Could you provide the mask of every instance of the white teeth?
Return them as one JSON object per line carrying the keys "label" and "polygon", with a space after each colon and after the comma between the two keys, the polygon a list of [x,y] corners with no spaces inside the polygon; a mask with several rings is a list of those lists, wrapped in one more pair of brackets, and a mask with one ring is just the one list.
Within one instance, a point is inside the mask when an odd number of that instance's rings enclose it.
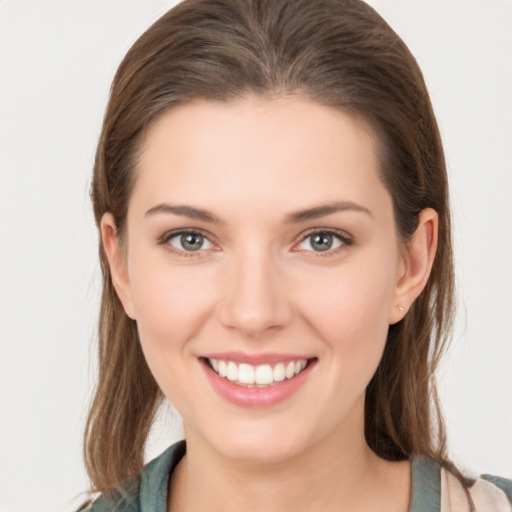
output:
{"label": "white teeth", "polygon": [[295,375],[295,363],[292,361],[287,364],[285,371],[286,378],[290,379],[291,378]]}
{"label": "white teeth", "polygon": [[238,379],[238,367],[234,362],[230,361],[227,365],[227,376],[228,380],[233,381],[237,381]]}
{"label": "white teeth", "polygon": [[238,382],[246,384],[254,384],[255,380],[255,372],[253,367],[247,364],[240,364],[238,371]]}
{"label": "white teeth", "polygon": [[283,363],[279,363],[274,367],[273,374],[273,379],[274,381],[279,382],[285,380],[285,367]]}
{"label": "white teeth", "polygon": [[270,365],[262,365],[257,367],[256,372],[256,383],[260,385],[265,385],[273,383],[273,371]]}
{"label": "white teeth", "polygon": [[216,359],[209,359],[210,364],[214,371],[222,377],[239,384],[247,386],[266,386],[292,378],[306,368],[307,363],[306,359],[284,363],[277,363],[273,367],[269,364],[254,366],[246,363],[236,364],[235,362]]}
{"label": "white teeth", "polygon": [[221,377],[226,377],[227,375],[227,365],[225,361],[219,360],[221,361],[217,361],[218,363],[218,372]]}

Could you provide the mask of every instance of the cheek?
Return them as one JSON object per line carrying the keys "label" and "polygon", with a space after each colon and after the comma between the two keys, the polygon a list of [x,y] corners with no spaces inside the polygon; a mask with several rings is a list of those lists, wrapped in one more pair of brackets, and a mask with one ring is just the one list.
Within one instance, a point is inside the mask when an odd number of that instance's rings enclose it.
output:
{"label": "cheek", "polygon": [[301,301],[303,315],[311,326],[326,343],[326,349],[332,352],[334,361],[345,375],[353,375],[361,371],[373,372],[378,364],[387,338],[389,310],[393,295],[394,285],[394,266],[367,261],[360,265],[340,267],[339,272],[334,273],[324,280],[311,280],[304,289]]}
{"label": "cheek", "polygon": [[190,269],[185,266],[177,268],[158,261],[151,264],[134,265],[131,280],[136,317],[142,344],[147,345],[148,343],[169,349],[184,343],[192,338],[202,326],[210,313],[212,300],[211,295],[212,288],[211,279],[208,275],[198,275],[198,268]]}
{"label": "cheek", "polygon": [[187,388],[190,384],[190,365],[193,361],[194,340],[210,315],[212,298],[208,295],[211,287],[200,284],[208,281],[204,275],[200,278],[193,279],[188,268],[169,268],[169,265],[150,264],[141,266],[133,272],[131,280],[138,331],[142,349],[151,372],[165,396],[182,413],[188,409],[187,401],[182,398],[187,395]]}
{"label": "cheek", "polygon": [[313,281],[307,286],[308,292],[304,294],[303,302],[311,305],[311,315],[319,319],[326,328],[332,329],[333,333],[339,331],[346,333],[370,330],[374,326],[384,326],[387,330],[388,320],[388,314],[393,294],[393,280],[390,273],[380,271],[374,267],[367,267],[358,272],[349,270],[340,272],[338,276],[331,276],[322,283]]}

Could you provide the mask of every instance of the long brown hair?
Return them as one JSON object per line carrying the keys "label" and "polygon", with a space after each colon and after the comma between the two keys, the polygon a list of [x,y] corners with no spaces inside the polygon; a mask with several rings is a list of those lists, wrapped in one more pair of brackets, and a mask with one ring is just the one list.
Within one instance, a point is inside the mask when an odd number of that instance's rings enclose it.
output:
{"label": "long brown hair", "polygon": [[[265,97],[296,94],[364,119],[377,137],[382,180],[392,197],[397,230],[405,244],[415,231],[420,211],[430,206],[439,214],[439,244],[431,275],[426,287],[401,322],[391,326],[383,358],[366,392],[365,433],[368,444],[379,456],[391,460],[404,460],[417,453],[447,463],[445,432],[436,391],[435,372],[451,328],[453,312],[453,272],[449,204],[445,163],[438,128],[420,68],[404,43],[373,9],[360,0],[186,0],[165,14],[139,38],[122,61],[114,80],[96,156],[91,193],[97,225],[106,211],[113,214],[121,243],[124,237],[127,208],[134,180],[140,142],[149,125],[168,108],[198,99],[224,102],[253,93]],[[84,451],[86,466],[95,490],[105,490],[141,470],[145,442],[162,395],[146,364],[139,342],[136,323],[126,315],[113,287],[107,259],[100,242],[99,254],[104,279],[99,326],[99,379],[86,426]]]}

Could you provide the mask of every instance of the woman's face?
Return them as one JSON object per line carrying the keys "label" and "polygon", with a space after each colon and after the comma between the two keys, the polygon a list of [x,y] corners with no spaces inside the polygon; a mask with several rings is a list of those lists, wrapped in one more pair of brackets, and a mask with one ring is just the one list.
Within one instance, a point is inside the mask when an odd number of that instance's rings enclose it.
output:
{"label": "woman's face", "polygon": [[[252,98],[229,103],[197,102],[167,111],[147,132],[137,170],[137,178],[128,209],[126,259],[114,269],[115,282],[128,314],[136,320],[146,361],[163,392],[181,414],[189,442],[195,441],[222,455],[248,461],[283,461],[329,439],[344,439],[355,445],[364,444],[364,392],[382,356],[389,324],[400,320],[398,297],[406,266],[396,235],[391,197],[379,178],[374,139],[363,125],[343,113],[297,97],[269,100]],[[105,239],[113,229],[107,215],[102,226]]]}

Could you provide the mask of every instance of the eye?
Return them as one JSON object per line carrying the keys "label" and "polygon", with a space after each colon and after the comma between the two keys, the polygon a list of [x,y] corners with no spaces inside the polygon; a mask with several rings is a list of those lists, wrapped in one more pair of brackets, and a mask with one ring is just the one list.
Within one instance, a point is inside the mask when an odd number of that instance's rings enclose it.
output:
{"label": "eye", "polygon": [[336,249],[344,245],[350,245],[351,241],[348,237],[333,231],[317,231],[306,236],[298,245],[300,249],[308,251],[320,252],[324,252]]}
{"label": "eye", "polygon": [[203,234],[191,231],[189,232],[184,232],[176,233],[167,237],[166,242],[177,250],[187,252],[196,252],[200,250],[211,249],[213,245]]}

